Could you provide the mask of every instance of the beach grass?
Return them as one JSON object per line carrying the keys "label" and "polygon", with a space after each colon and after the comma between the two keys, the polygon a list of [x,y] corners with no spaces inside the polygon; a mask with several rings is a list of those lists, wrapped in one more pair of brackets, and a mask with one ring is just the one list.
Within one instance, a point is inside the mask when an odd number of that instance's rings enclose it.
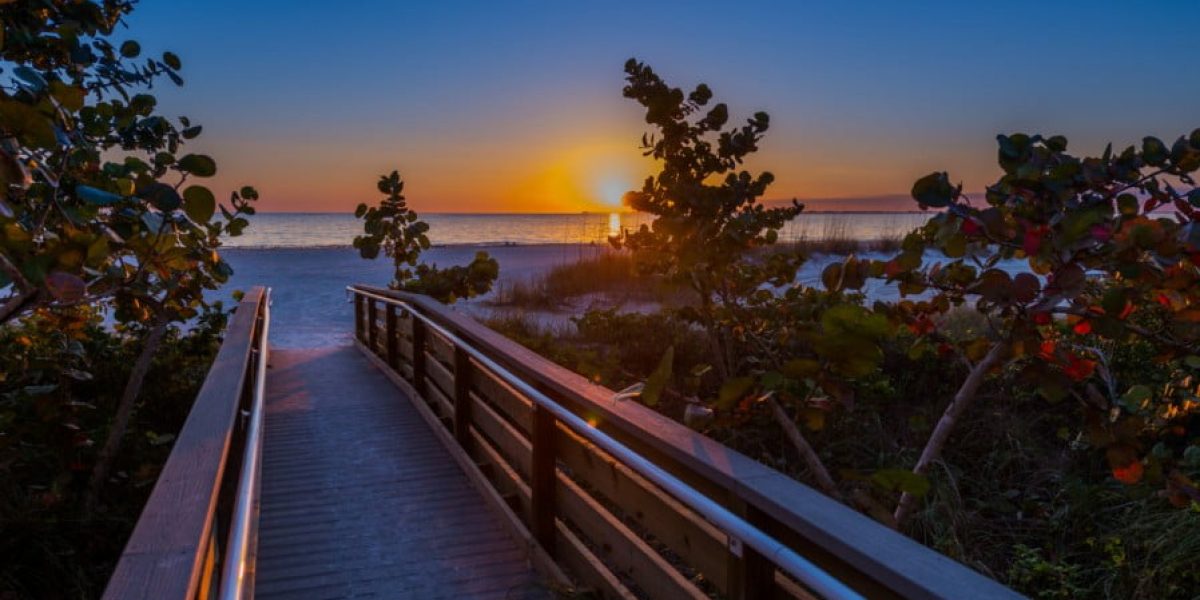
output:
{"label": "beach grass", "polygon": [[687,301],[687,290],[678,284],[666,281],[659,277],[639,273],[631,256],[625,252],[612,251],[555,266],[544,273],[531,278],[506,281],[498,284],[488,303],[497,307],[518,307],[529,310],[553,310],[568,305],[572,300],[589,295],[600,294],[622,302],[652,302],[664,305],[677,305]]}

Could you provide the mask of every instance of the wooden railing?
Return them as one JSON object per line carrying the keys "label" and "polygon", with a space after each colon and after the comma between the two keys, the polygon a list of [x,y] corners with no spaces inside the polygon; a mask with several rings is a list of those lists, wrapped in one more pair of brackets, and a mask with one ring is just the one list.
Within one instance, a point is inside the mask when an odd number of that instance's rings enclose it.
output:
{"label": "wooden railing", "polygon": [[[427,297],[365,286],[352,286],[357,343],[399,386],[420,399],[419,406],[446,442],[456,444],[471,461],[464,468],[483,484],[519,538],[529,539],[532,559],[550,573],[561,567],[574,582],[611,598],[762,598],[811,597],[815,589],[786,574],[781,557],[795,554],[861,595],[873,598],[1014,598],[1017,593],[923,546],[792,479],[634,402],[613,400],[614,392],[592,383]],[[731,535],[674,493],[653,482],[639,469],[591,442],[516,388],[523,386],[563,407],[609,437],[780,543],[782,550],[765,555],[754,545]],[[510,385],[489,363],[520,379],[520,386]]]}
{"label": "wooden railing", "polygon": [[215,597],[230,598],[243,596],[251,585],[258,462],[256,425],[261,423],[262,382],[265,371],[270,291],[257,286],[244,296],[231,320],[220,349],[102,597],[113,600],[142,599],[186,600]]}

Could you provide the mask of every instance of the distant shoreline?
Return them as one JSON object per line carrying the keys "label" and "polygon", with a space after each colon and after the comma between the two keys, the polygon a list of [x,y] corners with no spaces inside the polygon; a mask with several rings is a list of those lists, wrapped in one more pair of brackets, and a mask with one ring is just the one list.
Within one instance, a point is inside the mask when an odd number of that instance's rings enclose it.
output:
{"label": "distant shoreline", "polygon": [[[431,244],[431,248],[457,249],[462,248],[551,248],[560,247],[569,248],[607,246],[607,243],[599,242],[547,242],[543,243],[533,242],[492,242],[464,243],[451,243]],[[221,251],[238,250],[259,251],[276,250],[356,250],[353,246],[347,243],[335,245],[309,245],[305,246],[287,245],[252,245],[236,246],[226,245],[221,247]]]}
{"label": "distant shoreline", "polygon": [[[642,213],[617,210],[613,211],[545,212],[417,212],[423,216],[474,217],[503,216],[509,217],[518,216],[538,216],[555,217],[589,215],[607,216],[612,214],[631,215],[641,215],[652,216],[648,213]],[[871,215],[895,215],[932,214],[938,212],[933,210],[924,211],[918,210],[894,211],[871,211],[847,210],[843,211],[823,210],[805,210],[802,215],[822,214]],[[353,216],[353,212],[329,211],[275,211],[259,210],[257,214],[262,215],[288,215],[299,216],[326,215]]]}

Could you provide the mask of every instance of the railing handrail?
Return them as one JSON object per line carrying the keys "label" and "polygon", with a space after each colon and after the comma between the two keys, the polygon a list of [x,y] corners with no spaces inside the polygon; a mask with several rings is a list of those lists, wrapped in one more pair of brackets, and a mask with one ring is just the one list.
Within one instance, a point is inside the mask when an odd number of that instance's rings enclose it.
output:
{"label": "railing handrail", "polygon": [[766,557],[782,571],[795,578],[823,597],[834,599],[855,599],[863,597],[785,545],[673,475],[589,423],[514,374],[491,358],[403,300],[379,294],[354,286],[348,286],[347,290],[402,308],[449,340],[494,374],[525,395],[529,400],[551,412],[555,418],[589,441],[620,460],[640,475],[653,482],[695,512],[719,528],[734,540],[738,540]]}
{"label": "railing handrail", "polygon": [[266,375],[269,352],[268,340],[270,323],[271,288],[265,290],[258,334],[260,345],[256,352],[256,373],[247,424],[245,444],[235,503],[231,518],[231,525],[226,558],[221,581],[219,599],[224,600],[241,600],[253,582],[247,578],[247,572],[253,573],[253,549],[257,528],[261,457]]}
{"label": "railing handrail", "polygon": [[223,527],[215,521],[228,491],[222,492],[233,452],[239,415],[247,393],[247,377],[253,376],[251,364],[256,348],[263,349],[258,354],[265,357],[266,323],[259,327],[259,320],[270,293],[262,287],[254,287],[244,295],[229,323],[217,354],[107,585],[103,598],[112,600],[145,599],[185,600],[207,595],[219,576]]}
{"label": "railing handrail", "polygon": [[1020,594],[996,581],[869,518],[790,477],[638,403],[612,401],[614,392],[554,363],[464,315],[423,295],[357,284],[346,288],[356,294],[367,293],[407,302],[419,310],[409,312],[436,319],[437,323],[525,380],[603,429],[716,500],[741,505],[754,513],[751,523],[760,525],[828,571],[833,572],[867,594],[913,598],[1022,598]]}

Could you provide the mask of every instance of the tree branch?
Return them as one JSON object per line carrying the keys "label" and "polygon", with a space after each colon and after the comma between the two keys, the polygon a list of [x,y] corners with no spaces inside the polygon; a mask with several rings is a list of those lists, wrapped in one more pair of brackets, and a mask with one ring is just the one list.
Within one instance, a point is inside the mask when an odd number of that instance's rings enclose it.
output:
{"label": "tree branch", "polygon": [[829,472],[815,451],[805,438],[793,420],[784,409],[774,398],[770,397],[767,401],[777,422],[781,425],[786,435],[797,450],[814,476],[820,488],[828,495],[836,499],[840,498],[840,494],[836,485]]}
{"label": "tree branch", "polygon": [[[975,400],[979,388],[988,372],[1002,360],[1008,345],[1002,342],[993,343],[988,353],[973,368],[947,407],[927,442],[912,472],[918,475],[924,476],[932,463],[940,457],[941,453],[957,423],[968,407]],[[905,491],[901,496],[893,516],[897,526],[902,525],[912,510],[916,497]]]}

